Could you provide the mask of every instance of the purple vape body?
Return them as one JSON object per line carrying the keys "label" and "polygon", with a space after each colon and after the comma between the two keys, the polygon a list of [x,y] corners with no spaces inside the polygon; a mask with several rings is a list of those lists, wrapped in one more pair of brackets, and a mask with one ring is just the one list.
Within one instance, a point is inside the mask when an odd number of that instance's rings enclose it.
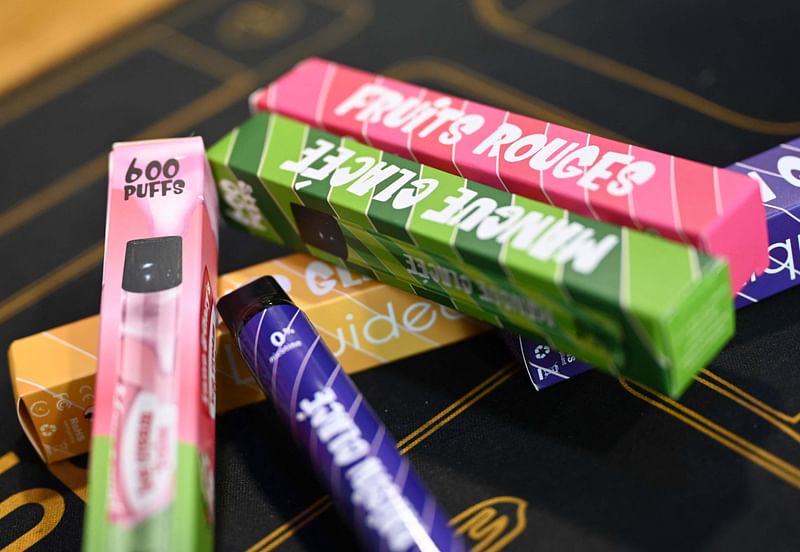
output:
{"label": "purple vape body", "polygon": [[270,397],[298,443],[308,455],[318,475],[340,510],[352,523],[363,545],[370,550],[404,551],[409,550],[464,550],[463,543],[448,526],[449,519],[398,451],[394,440],[333,356],[303,312],[295,306],[273,278],[263,277],[223,297],[218,304],[220,314],[236,339],[243,357],[266,394]]}

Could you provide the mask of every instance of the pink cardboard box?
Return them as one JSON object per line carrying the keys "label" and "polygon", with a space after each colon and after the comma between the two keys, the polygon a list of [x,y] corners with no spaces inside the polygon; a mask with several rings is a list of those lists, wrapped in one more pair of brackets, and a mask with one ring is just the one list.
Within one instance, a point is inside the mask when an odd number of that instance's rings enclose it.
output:
{"label": "pink cardboard box", "polygon": [[754,273],[761,274],[768,264],[765,213],[760,197],[758,184],[744,175],[567,128],[315,58],[309,58],[265,88],[250,95],[251,110],[276,112],[343,136],[352,136],[366,144],[473,180],[610,223],[656,232],[665,238],[687,243],[729,261],[733,292],[739,290]]}
{"label": "pink cardboard box", "polygon": [[213,546],[213,493],[215,438],[215,369],[217,273],[217,206],[215,190],[201,137],[117,143],[110,154],[106,234],[100,319],[100,330],[87,507],[83,545],[84,551],[160,549],[210,550]]}

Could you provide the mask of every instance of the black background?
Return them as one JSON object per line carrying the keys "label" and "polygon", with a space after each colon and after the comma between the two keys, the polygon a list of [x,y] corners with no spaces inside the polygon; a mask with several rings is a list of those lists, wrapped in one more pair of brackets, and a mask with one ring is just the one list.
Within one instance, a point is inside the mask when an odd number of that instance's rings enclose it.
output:
{"label": "black background", "polygon": [[[800,135],[799,3],[795,1],[587,0],[494,1],[242,0],[229,3],[208,1],[185,4],[84,54],[0,100],[0,345],[5,351],[12,340],[98,312],[101,263],[96,249],[103,240],[106,156],[112,141],[198,134],[210,144],[247,117],[246,96],[308,55],[317,55],[527,114],[629,140],[648,147],[724,166]],[[537,394],[519,369],[502,371],[509,358],[497,336],[489,335],[357,375],[356,382],[399,440],[455,402],[462,407],[409,453],[414,465],[451,515],[494,497],[517,497],[495,507],[516,535],[488,549],[800,549],[800,380],[797,360],[800,356],[800,290],[792,290],[737,314],[738,335],[708,369],[740,391],[726,394],[708,383],[695,383],[678,405],[644,389],[591,373]],[[268,405],[259,403],[218,418],[217,548],[239,550],[259,543],[283,549],[350,549],[355,545],[339,517],[330,508],[284,536],[274,532],[323,496]],[[0,476],[0,502],[26,488],[45,487],[62,494],[66,508],[56,528],[38,542],[41,548],[73,550],[79,546],[84,503],[42,465],[18,427],[8,378],[0,378],[0,456],[13,451],[21,461]],[[225,228],[220,241],[220,273],[286,253],[272,245]],[[30,529],[42,515],[40,507],[27,505],[0,519],[0,549]]]}

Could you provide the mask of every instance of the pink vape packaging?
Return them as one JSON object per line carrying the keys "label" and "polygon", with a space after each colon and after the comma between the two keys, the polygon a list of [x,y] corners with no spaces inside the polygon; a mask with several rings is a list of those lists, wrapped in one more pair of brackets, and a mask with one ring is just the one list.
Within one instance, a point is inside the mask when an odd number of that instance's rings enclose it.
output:
{"label": "pink vape packaging", "polygon": [[217,276],[217,208],[215,191],[201,137],[118,143],[110,153],[106,235],[100,322],[100,335],[89,478],[89,492],[83,550],[184,549],[210,549],[213,545],[213,494],[215,414],[215,360]]}
{"label": "pink vape packaging", "polygon": [[766,221],[758,184],[744,175],[567,128],[312,57],[250,97],[251,110],[277,112],[339,135],[353,137],[376,148],[486,184],[602,221],[655,232],[668,239],[687,243],[729,261],[733,292],[739,290],[754,273],[761,274],[768,263]]}

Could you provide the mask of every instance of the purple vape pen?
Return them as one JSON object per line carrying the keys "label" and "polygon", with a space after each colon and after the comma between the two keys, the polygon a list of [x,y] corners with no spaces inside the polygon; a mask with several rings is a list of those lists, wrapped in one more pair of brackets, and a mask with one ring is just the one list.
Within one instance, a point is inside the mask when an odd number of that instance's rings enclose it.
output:
{"label": "purple vape pen", "polygon": [[255,377],[289,426],[295,439],[309,456],[319,477],[342,513],[350,520],[363,544],[368,550],[388,550],[394,552],[410,550],[464,551],[463,543],[448,526],[449,518],[426,489],[397,449],[395,442],[326,346],[303,312],[295,306],[273,277],[263,277],[219,299],[218,311],[237,341],[239,348]]}

